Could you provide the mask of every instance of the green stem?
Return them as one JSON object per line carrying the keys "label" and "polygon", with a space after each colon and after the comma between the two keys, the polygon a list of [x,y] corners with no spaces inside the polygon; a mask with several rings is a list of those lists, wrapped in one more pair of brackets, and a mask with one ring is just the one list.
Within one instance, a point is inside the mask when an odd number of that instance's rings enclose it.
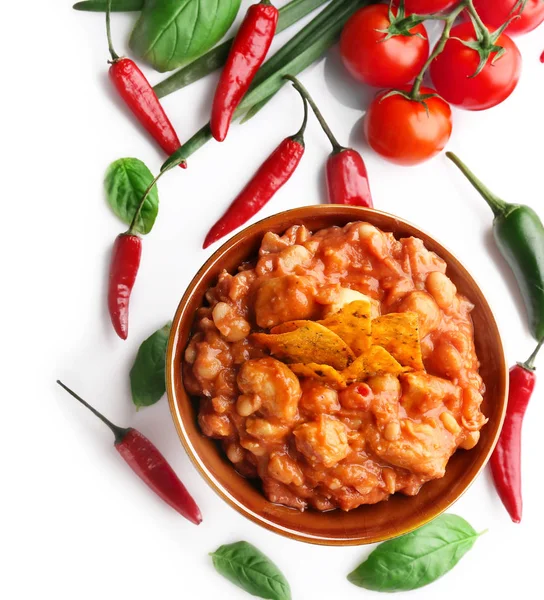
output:
{"label": "green stem", "polygon": [[446,152],[446,156],[457,166],[473,186],[480,194],[491,208],[496,218],[497,217],[503,215],[508,211],[509,207],[508,203],[498,197],[486,187],[455,154],[451,152]]}
{"label": "green stem", "polygon": [[534,363],[540,350],[544,344],[544,337],[538,344],[534,351],[529,358],[525,362],[520,365],[527,370],[534,371],[535,369]]}
{"label": "green stem", "polygon": [[128,431],[128,429],[120,427],[114,424],[77,394],[69,388],[58,379],[56,383],[93,413],[96,416],[106,425],[108,426],[113,433],[115,437],[115,442],[120,443],[126,435]]}
{"label": "green stem", "polygon": [[418,75],[415,80],[409,96],[414,100],[418,100],[423,79],[425,74],[434,60],[444,49],[447,42],[450,37],[451,30],[455,21],[458,16],[472,0],[464,0],[449,14],[441,19],[445,21],[444,28],[440,38],[433,50],[431,54]]}
{"label": "green stem", "polygon": [[108,0],[106,12],[106,30],[109,50],[111,57],[112,61],[116,61],[119,60],[119,56],[114,49],[112,40],[111,29],[111,12],[112,0]]}
{"label": "green stem", "polygon": [[[106,12],[107,4],[107,0],[84,0],[78,2],[73,5],[73,9],[78,11],[97,12]],[[115,0],[115,3],[112,3],[112,12],[121,12],[142,11],[144,4],[144,0]]]}
{"label": "green stem", "polygon": [[465,0],[466,7],[474,22],[483,36],[483,42],[485,46],[491,45],[491,36],[489,30],[481,19],[473,4],[473,0]]}
{"label": "green stem", "polygon": [[304,114],[303,121],[301,127],[297,133],[290,138],[304,146],[304,136],[306,129],[308,121],[308,103],[305,97],[301,96],[303,102],[304,108]]}
{"label": "green stem", "polygon": [[127,235],[134,235],[134,231],[137,222],[146,200],[158,181],[171,167],[163,169],[153,180],[149,185],[145,191],[135,212],[133,218],[127,231]]}
{"label": "green stem", "polygon": [[284,78],[292,82],[295,89],[299,92],[303,99],[309,103],[317,119],[325,133],[329,139],[333,147],[333,152],[336,153],[340,152],[346,148],[340,145],[329,126],[320,110],[310,94],[303,84],[295,77],[291,75],[285,75]]}

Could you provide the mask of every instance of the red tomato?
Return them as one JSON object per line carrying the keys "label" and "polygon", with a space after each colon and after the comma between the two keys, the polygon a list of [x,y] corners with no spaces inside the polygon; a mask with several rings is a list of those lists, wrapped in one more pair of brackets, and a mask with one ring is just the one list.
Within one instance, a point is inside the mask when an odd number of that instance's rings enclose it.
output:
{"label": "red tomato", "polygon": [[[449,104],[437,96],[425,100],[427,108],[420,102],[409,100],[398,94],[383,98],[387,92],[382,92],[372,102],[367,112],[364,122],[364,130],[369,145],[378,153],[392,162],[402,165],[414,165],[425,161],[442,151],[451,136],[452,128],[451,110]],[[428,88],[421,88],[421,94],[436,93]]]}
{"label": "red tomato", "polygon": [[[474,6],[484,22],[489,25],[498,28],[512,16],[512,9],[518,4],[518,0],[474,0]],[[531,31],[541,24],[544,20],[544,1],[540,0],[527,0],[524,9],[519,18],[514,20],[509,26],[507,30],[509,35],[518,35]]]}
{"label": "red tomato", "polygon": [[340,43],[340,48],[343,61],[349,72],[358,80],[377,87],[398,87],[410,81],[418,75],[429,55],[429,44],[426,31],[423,25],[419,25],[409,31],[422,35],[404,36],[398,35],[384,41],[386,34],[377,30],[387,30],[390,24],[388,13],[389,7],[384,4],[376,4],[364,8],[355,13],[348,21],[343,30]]}
{"label": "red tomato", "polygon": [[[405,9],[408,14],[414,13],[419,14],[429,14],[441,12],[459,3],[459,0],[405,0]],[[399,0],[395,0],[395,5],[399,5]]]}
{"label": "red tomato", "polygon": [[484,110],[500,104],[512,93],[518,82],[521,70],[521,55],[516,45],[509,36],[502,34],[497,41],[497,45],[506,48],[506,53],[493,63],[496,53],[492,53],[486,65],[478,75],[473,78],[480,61],[478,52],[462,44],[457,38],[467,41],[476,41],[476,36],[472,23],[468,22],[454,27],[451,32],[452,39],[448,40],[443,52],[432,62],[430,72],[433,83],[440,95],[449,102],[468,110]]}

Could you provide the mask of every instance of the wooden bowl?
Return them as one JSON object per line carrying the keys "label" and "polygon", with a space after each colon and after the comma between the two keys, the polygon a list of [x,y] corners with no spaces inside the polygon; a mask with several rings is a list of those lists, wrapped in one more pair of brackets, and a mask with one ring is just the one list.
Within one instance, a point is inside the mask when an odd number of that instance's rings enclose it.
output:
{"label": "wooden bowl", "polygon": [[[235,509],[256,523],[270,530],[300,541],[328,545],[356,545],[383,541],[409,532],[425,524],[450,507],[465,491],[483,469],[493,450],[500,432],[506,409],[508,385],[508,371],[496,322],[483,294],[469,273],[453,255],[432,237],[397,217],[371,209],[332,205],[320,205],[290,210],[265,219],[251,226],[228,241],[203,265],[186,290],[174,318],[167,354],[167,389],[172,416],[182,442],[192,461],[212,488]],[[476,306],[472,314],[477,352],[481,362],[481,373],[487,390],[482,408],[489,421],[482,430],[479,444],[471,451],[457,451],[448,463],[445,477],[425,484],[418,495],[410,497],[397,494],[375,505],[365,505],[349,512],[335,510],[323,513],[311,509],[303,512],[268,502],[255,483],[240,476],[215,442],[202,434],[197,423],[197,403],[188,396],[183,386],[181,363],[191,330],[195,312],[202,304],[205,291],[215,284],[218,276],[223,269],[234,273],[240,263],[255,254],[266,231],[282,233],[292,225],[303,224],[313,231],[335,225],[341,226],[359,220],[368,222],[397,237],[416,236],[448,263],[448,274],[462,294],[467,296]]]}

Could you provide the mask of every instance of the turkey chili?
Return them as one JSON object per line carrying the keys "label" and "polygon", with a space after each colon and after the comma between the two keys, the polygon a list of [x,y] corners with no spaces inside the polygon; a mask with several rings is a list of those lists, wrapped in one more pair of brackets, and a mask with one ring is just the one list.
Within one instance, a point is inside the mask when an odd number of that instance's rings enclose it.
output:
{"label": "turkey chili", "polygon": [[485,391],[475,350],[470,301],[459,293],[446,273],[447,264],[414,236],[398,240],[367,223],[357,222],[312,233],[303,226],[293,226],[282,235],[266,233],[255,260],[242,264],[236,273],[223,272],[206,295],[206,304],[197,311],[191,337],[184,354],[183,377],[187,392],[199,400],[199,425],[204,435],[217,439],[237,471],[245,477],[261,479],[263,494],[272,502],[300,509],[328,510],[338,508],[347,511],[364,504],[378,503],[396,492],[415,496],[425,482],[443,477],[448,460],[458,448],[469,450],[477,444],[486,419],[480,409]]}

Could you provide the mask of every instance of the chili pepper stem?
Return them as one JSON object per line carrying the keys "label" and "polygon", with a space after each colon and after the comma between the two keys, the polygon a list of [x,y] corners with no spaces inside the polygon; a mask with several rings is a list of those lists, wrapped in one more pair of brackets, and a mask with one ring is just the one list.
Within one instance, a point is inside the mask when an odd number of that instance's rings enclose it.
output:
{"label": "chili pepper stem", "polygon": [[544,344],[544,337],[539,343],[529,358],[523,363],[519,363],[521,367],[529,371],[533,371],[536,370],[534,364],[538,354],[540,350]]}
{"label": "chili pepper stem", "polygon": [[340,144],[330,128],[319,108],[308,91],[302,83],[294,76],[288,74],[284,75],[284,79],[290,80],[295,89],[300,93],[303,98],[311,107],[315,115],[323,130],[329,139],[333,147],[333,152],[337,153],[347,149]]}
{"label": "chili pepper stem", "polygon": [[108,0],[106,12],[106,29],[108,44],[109,51],[113,62],[119,60],[119,56],[116,52],[113,46],[111,31],[111,14],[112,0]]}
{"label": "chili pepper stem", "polygon": [[129,228],[126,233],[128,235],[133,235],[135,227],[146,200],[154,187],[162,176],[175,165],[173,165],[160,171],[159,173],[153,180],[145,191],[135,212],[132,220],[130,224]]}
{"label": "chili pepper stem", "polygon": [[56,383],[87,408],[105,424],[108,426],[113,433],[115,437],[115,444],[119,443],[123,440],[127,433],[129,429],[118,427],[120,426],[115,425],[110,421],[103,415],[72,390],[59,380],[58,379]]}
{"label": "chili pepper stem", "polygon": [[308,104],[305,98],[302,96],[303,103],[304,107],[304,114],[303,121],[301,127],[297,133],[290,138],[304,146],[305,143],[304,140],[304,136],[306,129],[308,121]]}
{"label": "chili pepper stem", "polygon": [[496,217],[503,215],[507,212],[508,206],[506,202],[498,197],[486,187],[455,154],[451,152],[446,152],[446,156],[457,166],[473,186],[481,195],[490,207]]}

